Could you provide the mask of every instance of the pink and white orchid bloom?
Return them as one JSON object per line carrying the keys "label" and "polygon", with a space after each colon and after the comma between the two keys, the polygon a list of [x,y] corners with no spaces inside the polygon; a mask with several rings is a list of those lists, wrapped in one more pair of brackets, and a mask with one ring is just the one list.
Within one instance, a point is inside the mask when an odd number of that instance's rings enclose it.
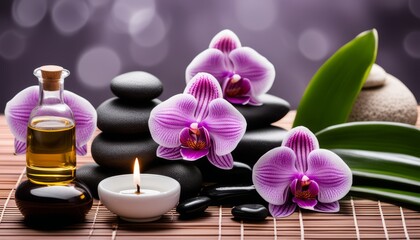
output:
{"label": "pink and white orchid bloom", "polygon": [[[5,115],[7,123],[11,131],[15,138],[15,154],[22,154],[26,152],[26,144],[27,130],[30,114],[34,107],[38,104],[39,98],[39,86],[32,86],[25,89],[20,92],[6,104]],[[76,126],[76,151],[78,155],[85,155],[87,152],[87,143],[94,133],[96,129],[97,116],[95,108],[85,99],[72,92],[65,90],[64,93],[64,101],[71,109],[74,115]]]}
{"label": "pink and white orchid bloom", "polygon": [[186,69],[186,80],[188,83],[197,72],[206,72],[212,74],[219,82],[223,91],[223,97],[230,102],[234,104],[251,105],[261,105],[259,97],[270,89],[275,79],[275,68],[268,60],[253,49],[248,47],[242,47],[239,39],[236,34],[229,30],[223,30],[216,35],[211,41],[208,49],[205,50],[195,57]]}
{"label": "pink and white orchid bloom", "polygon": [[187,85],[183,94],[176,95],[161,103],[152,110],[149,120],[149,127],[152,137],[159,145],[157,152],[157,156],[170,160],[182,159],[190,161],[196,160],[202,157],[206,156],[211,163],[217,167],[224,169],[231,169],[233,166],[233,159],[231,153],[235,148],[245,133],[246,125],[246,119],[232,105],[222,98],[222,91],[216,79],[211,75],[207,73],[197,73]]}
{"label": "pink and white orchid bloom", "polygon": [[271,150],[262,156],[254,166],[253,171],[253,182],[257,191],[269,204],[269,210],[273,217],[285,217],[293,213],[296,207],[322,212],[335,212],[339,211],[339,205],[338,200],[344,197],[350,190],[352,183],[352,174],[350,169],[340,157],[331,151],[323,149],[319,149],[319,144],[317,139],[311,131],[304,127],[296,127],[290,131],[283,141],[282,146]]}

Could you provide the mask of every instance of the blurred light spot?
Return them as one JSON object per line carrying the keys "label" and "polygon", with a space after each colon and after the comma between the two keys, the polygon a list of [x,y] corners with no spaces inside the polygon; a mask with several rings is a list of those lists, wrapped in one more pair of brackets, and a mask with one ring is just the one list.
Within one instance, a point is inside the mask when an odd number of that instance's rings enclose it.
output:
{"label": "blurred light spot", "polygon": [[88,0],[90,5],[91,6],[95,8],[99,8],[109,4],[112,1],[110,0]]}
{"label": "blurred light spot", "polygon": [[130,24],[133,17],[138,16],[136,21],[138,25],[140,18],[137,14],[142,12],[144,15],[142,20],[143,24],[147,25],[147,23],[151,21],[154,16],[156,11],[155,2],[154,0],[118,0],[120,1],[115,1],[111,11],[111,15],[113,19],[113,25],[117,31],[125,33],[129,33]]}
{"label": "blurred light spot", "polygon": [[26,44],[24,36],[14,30],[7,30],[0,35],[0,56],[8,60],[13,60],[19,57],[24,51]]}
{"label": "blurred light spot", "polygon": [[408,55],[414,58],[420,58],[420,31],[413,31],[406,35],[403,42],[404,48]]}
{"label": "blurred light spot", "polygon": [[133,60],[137,63],[143,66],[148,67],[154,66],[157,65],[163,61],[168,54],[169,50],[169,44],[167,41],[163,41],[158,45],[149,48],[141,47],[135,43],[132,43],[130,47],[130,53]]}
{"label": "blurred light spot", "polygon": [[264,30],[268,28],[273,24],[277,14],[277,10],[276,1],[274,0],[257,1],[255,0],[235,0],[235,13],[236,17],[241,24],[247,29],[255,31],[259,31]]}
{"label": "blurred light spot", "polygon": [[298,41],[298,46],[300,51],[307,59],[314,60],[314,61],[323,59],[327,54],[328,52],[328,42],[326,37],[320,31],[313,29],[307,29],[302,33],[300,35]]}
{"label": "blurred light spot", "polygon": [[81,81],[86,85],[95,88],[107,87],[112,79],[113,78],[120,73],[122,64],[120,57],[112,49],[105,47],[93,47],[82,54],[78,61],[77,66],[77,72],[79,76]]}
{"label": "blurred light spot", "polygon": [[[155,15],[149,24],[145,25],[141,19],[144,17],[137,17],[141,13],[143,16],[142,12],[140,12],[134,16],[130,22],[130,34],[133,40],[139,45],[145,47],[152,47],[159,44],[164,38],[166,34],[166,27],[163,21],[159,15]],[[135,20],[139,18],[140,20]]]}
{"label": "blurred light spot", "polygon": [[12,7],[12,17],[16,23],[23,27],[32,27],[36,25],[43,19],[46,14],[47,10],[47,4],[46,0],[29,0],[31,1],[23,0],[14,0]]}
{"label": "blurred light spot", "polygon": [[409,8],[412,14],[418,18],[420,18],[420,1],[416,0],[409,0]]}
{"label": "blurred light spot", "polygon": [[76,32],[86,25],[88,21],[90,16],[90,12],[88,4],[84,1],[64,0],[59,1],[55,1],[52,10],[52,19],[55,26],[58,31],[66,35],[75,33]]}

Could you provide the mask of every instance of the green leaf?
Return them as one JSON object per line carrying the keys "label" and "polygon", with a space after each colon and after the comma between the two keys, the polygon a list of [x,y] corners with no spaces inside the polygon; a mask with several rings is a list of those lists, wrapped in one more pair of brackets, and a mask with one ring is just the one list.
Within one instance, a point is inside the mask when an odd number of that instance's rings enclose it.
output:
{"label": "green leaf", "polygon": [[383,200],[383,199],[400,204],[403,203],[418,207],[420,207],[420,193],[391,189],[375,187],[357,186],[359,187],[352,187],[350,191],[350,195],[357,196],[365,198],[376,199]]}
{"label": "green leaf", "polygon": [[292,126],[305,126],[314,132],[318,131],[332,125],[347,122],[348,117],[351,112],[353,105],[365,81],[376,58],[377,50],[377,33],[375,29],[364,32],[342,47],[331,57],[324,63],[313,77],[305,91],[297,110],[297,114]]}
{"label": "green leaf", "polygon": [[315,134],[317,137],[321,147],[328,149],[354,149],[374,151],[396,153],[410,155],[420,158],[420,129],[407,124],[388,122],[350,122],[329,127]]}
{"label": "green leaf", "polygon": [[335,149],[330,149],[343,159],[350,168],[354,174],[367,177],[370,176],[373,178],[381,178],[389,180],[400,178],[401,179],[406,179],[407,182],[417,181],[420,187],[420,158],[402,154],[357,150]]}

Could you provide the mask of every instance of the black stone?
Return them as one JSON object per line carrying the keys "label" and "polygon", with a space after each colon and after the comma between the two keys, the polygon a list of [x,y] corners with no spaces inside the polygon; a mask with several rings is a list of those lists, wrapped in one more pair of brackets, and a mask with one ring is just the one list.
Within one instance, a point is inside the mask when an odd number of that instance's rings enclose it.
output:
{"label": "black stone", "polygon": [[167,176],[173,178],[179,182],[181,187],[180,200],[182,200],[197,196],[201,188],[202,184],[202,175],[200,171],[193,163],[180,160],[178,161],[172,161],[159,159],[160,164],[149,169],[145,173],[157,174]]}
{"label": "black stone", "polygon": [[114,94],[120,98],[128,100],[132,100],[147,101],[156,98],[161,94],[163,90],[163,86],[161,82],[158,78],[151,74],[146,72],[140,71],[135,71],[133,72],[129,72],[118,76],[111,80],[111,90]]}
{"label": "black stone", "polygon": [[98,128],[104,132],[108,133],[119,134],[140,134],[149,133],[148,122],[150,115],[151,110],[158,105],[161,101],[157,99],[148,102],[142,103],[131,102],[125,101],[121,99],[115,98],[111,98],[102,103],[97,109],[97,113],[98,117],[97,124]]}
{"label": "black stone", "polygon": [[232,205],[246,204],[257,203],[266,203],[259,195],[253,185],[235,185],[219,184],[215,184],[217,185],[212,185],[204,187],[199,195],[211,197],[213,205],[223,205],[227,204]]}
{"label": "black stone", "polygon": [[87,186],[91,193],[94,198],[99,199],[98,193],[98,189],[97,189],[99,182],[106,178],[117,175],[126,173],[128,172],[113,171],[100,166],[95,163],[91,163],[93,164],[87,164],[77,169],[76,174],[76,179],[81,182],[82,182]]}
{"label": "black stone", "polygon": [[75,181],[66,185],[43,185],[35,184],[29,181],[24,181],[17,187],[15,194],[15,202],[20,211],[25,218],[25,223],[34,227],[41,228],[53,228],[77,222],[83,221],[86,215],[92,207],[93,199],[89,191],[82,183]]}
{"label": "black stone", "polygon": [[206,182],[218,183],[229,184],[252,184],[252,171],[251,167],[244,163],[240,162],[234,162],[232,169],[228,170],[219,169],[213,165],[205,158],[198,160],[196,162],[197,167],[199,168],[203,176],[203,181]]}
{"label": "black stone", "polygon": [[252,167],[258,160],[261,156],[273,148],[281,146],[282,141],[287,134],[287,130],[280,128],[272,126],[268,126],[262,129],[248,130],[239,143],[236,148],[232,153],[234,160],[245,163]]}
{"label": "black stone", "polygon": [[236,109],[240,111],[245,118],[247,122],[247,129],[255,129],[264,127],[270,125],[270,124],[279,120],[285,116],[290,110],[290,104],[286,101],[278,97],[268,94],[264,94],[261,98],[263,105],[259,106],[243,105],[233,105]]}
{"label": "black stone", "polygon": [[232,208],[231,212],[235,219],[241,220],[254,221],[261,221],[265,220],[269,213],[267,209],[267,208],[260,204],[245,204],[243,205],[239,205]]}
{"label": "black stone", "polygon": [[158,146],[150,136],[138,136],[134,137],[117,135],[111,135],[104,133],[100,133],[92,142],[91,150],[92,156],[96,163],[103,167],[113,171],[120,171],[132,174],[135,158],[139,158],[141,169],[145,170],[156,157],[156,151]]}
{"label": "black stone", "polygon": [[182,217],[193,217],[202,215],[211,203],[211,199],[209,197],[203,196],[197,196],[199,197],[190,198],[183,201],[179,203],[176,209],[176,210],[181,216]]}

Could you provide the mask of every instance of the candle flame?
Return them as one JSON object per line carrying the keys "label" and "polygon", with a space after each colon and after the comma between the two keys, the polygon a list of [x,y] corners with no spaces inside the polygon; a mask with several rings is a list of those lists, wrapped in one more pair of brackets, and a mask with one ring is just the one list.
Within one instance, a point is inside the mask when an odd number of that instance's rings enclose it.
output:
{"label": "candle flame", "polygon": [[140,168],[138,158],[136,158],[134,165],[133,178],[133,182],[136,188],[136,193],[139,194],[140,194]]}

